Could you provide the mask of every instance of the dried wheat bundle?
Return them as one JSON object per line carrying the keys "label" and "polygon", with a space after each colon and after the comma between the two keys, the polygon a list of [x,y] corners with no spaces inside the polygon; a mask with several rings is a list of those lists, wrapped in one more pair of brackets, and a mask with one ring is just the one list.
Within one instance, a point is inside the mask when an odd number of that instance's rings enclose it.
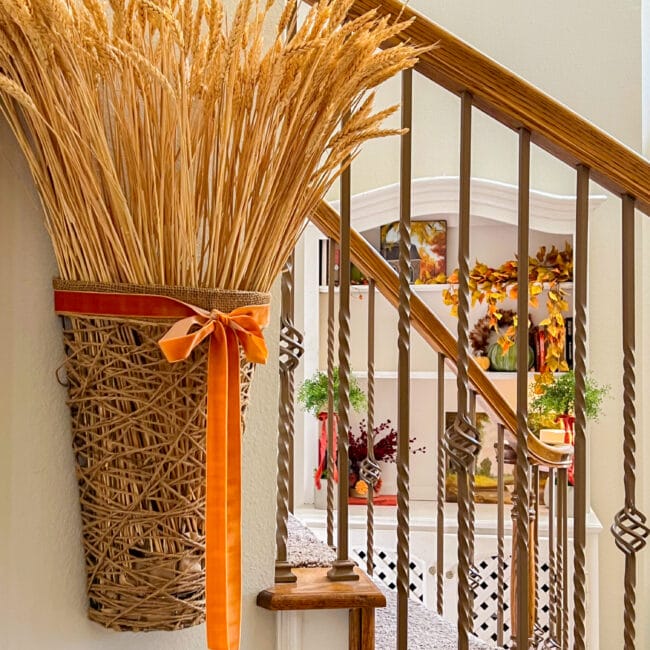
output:
{"label": "dried wheat bundle", "polygon": [[[292,249],[309,214],[365,140],[395,132],[381,129],[381,121],[395,109],[373,112],[373,88],[392,75],[413,65],[422,49],[403,43],[380,51],[379,46],[404,28],[372,12],[349,22],[343,21],[353,0],[322,0],[313,7],[292,38],[284,37],[295,7],[290,1],[283,13],[274,37],[265,41],[265,23],[275,1],[240,0],[234,15],[227,22],[222,0],[59,0],[0,0],[0,104],[29,161],[45,209],[46,221],[63,279],[73,280],[268,290]],[[340,129],[341,118],[351,109],[351,119]]]}

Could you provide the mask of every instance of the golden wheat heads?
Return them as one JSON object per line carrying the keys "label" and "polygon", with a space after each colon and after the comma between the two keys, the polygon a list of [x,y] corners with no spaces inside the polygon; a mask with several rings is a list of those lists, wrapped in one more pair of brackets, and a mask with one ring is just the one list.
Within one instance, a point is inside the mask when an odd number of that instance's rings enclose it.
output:
{"label": "golden wheat heads", "polygon": [[[241,0],[228,18],[221,0],[0,0],[0,105],[27,158],[43,202],[46,222],[63,279],[267,290],[294,246],[308,216],[364,141],[393,133],[380,125],[393,110],[373,112],[372,90],[393,74],[413,65],[422,48],[402,43],[382,50],[378,47],[406,27],[372,13],[344,22],[353,0],[322,0],[311,8],[290,39],[285,36],[295,8],[288,2],[272,34],[269,29],[269,14],[276,1]],[[341,119],[350,110],[352,115],[342,128]]]}

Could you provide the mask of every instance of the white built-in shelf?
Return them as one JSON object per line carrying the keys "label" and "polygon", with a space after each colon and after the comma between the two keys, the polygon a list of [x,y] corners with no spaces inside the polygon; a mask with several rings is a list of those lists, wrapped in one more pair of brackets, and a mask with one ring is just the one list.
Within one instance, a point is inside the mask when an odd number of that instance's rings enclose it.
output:
{"label": "white built-in shelf", "polygon": [[[437,371],[412,371],[410,374],[410,380],[438,380],[438,375]],[[397,379],[398,375],[397,371],[375,371],[375,380],[393,380]],[[367,371],[353,371],[352,373],[354,377],[358,379],[367,380],[368,375]],[[444,379],[455,379],[456,375],[451,372],[444,372]]]}
{"label": "white built-in shelf", "polygon": [[[458,289],[458,284],[440,283],[442,284],[411,284],[411,289],[416,293],[440,293],[452,287]],[[351,294],[363,294],[368,292],[368,285],[351,285],[350,288]],[[562,289],[568,292],[573,292],[573,282],[565,282],[560,285]],[[320,293],[328,293],[329,289],[328,285],[321,285],[319,288]],[[336,293],[339,293],[339,286],[334,287]],[[546,282],[544,289],[548,289],[548,285]]]}
{"label": "white built-in shelf", "polygon": [[[517,372],[495,371],[487,371],[486,374],[492,381],[509,381],[516,380],[517,376]],[[410,376],[411,381],[434,380],[438,380],[438,375],[437,371],[411,371]],[[398,376],[397,371],[375,371],[375,380],[379,381],[396,380]],[[352,374],[356,379],[367,380],[368,375],[367,371],[353,371]],[[450,371],[444,373],[444,380],[455,380],[457,375]],[[531,380],[537,373],[532,371],[527,374]],[[556,373],[560,375],[565,373]]]}
{"label": "white built-in shelf", "polygon": [[[437,502],[432,500],[422,500],[410,499],[411,531],[435,532],[437,528]],[[480,535],[497,535],[497,504],[486,504],[476,503],[475,508],[475,521],[476,533]],[[318,532],[326,525],[326,510],[315,509],[311,503],[296,507],[295,515],[307,526]],[[397,506],[380,506],[375,511],[375,530],[394,530],[397,523]],[[350,529],[365,529],[367,522],[366,505],[350,505],[348,523]],[[457,503],[445,503],[444,508],[445,514],[444,527],[445,533],[450,534],[458,532]],[[586,527],[591,534],[598,534],[604,528],[593,510],[588,509]],[[548,532],[548,509],[542,507],[540,511],[540,532]],[[512,505],[506,505],[505,525],[507,534],[512,528],[512,520],[509,515]],[[571,515],[568,519],[568,533],[572,533],[574,519]]]}
{"label": "white built-in shelf", "polygon": [[[471,206],[472,228],[503,224],[516,226],[518,218],[518,204],[519,188],[514,185],[488,179],[472,178]],[[438,177],[413,179],[411,186],[411,211],[413,220],[430,219],[434,217],[445,217],[449,227],[458,227],[458,213],[459,177]],[[576,198],[572,195],[558,195],[532,189],[530,193],[530,228],[539,232],[572,235],[575,229],[575,212]],[[400,184],[393,184],[354,195],[351,200],[351,215],[352,227],[360,232],[375,228],[395,220],[400,208]],[[608,198],[603,194],[591,194],[589,198],[589,211],[593,211]],[[340,201],[333,201],[329,204],[338,212]]]}

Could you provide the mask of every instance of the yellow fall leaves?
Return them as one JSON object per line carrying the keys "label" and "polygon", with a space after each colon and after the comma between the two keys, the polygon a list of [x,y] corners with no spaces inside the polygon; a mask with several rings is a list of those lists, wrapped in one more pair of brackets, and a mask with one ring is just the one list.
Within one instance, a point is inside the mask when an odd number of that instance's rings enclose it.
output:
{"label": "yellow fall leaves", "polygon": [[[573,250],[570,243],[566,242],[564,249],[560,250],[554,246],[548,251],[544,245],[537,252],[535,257],[529,257],[529,303],[532,308],[539,307],[539,296],[548,288],[546,304],[548,315],[538,326],[546,328],[546,366],[542,376],[548,377],[552,372],[568,370],[564,357],[565,328],[563,314],[569,307],[562,284],[573,280]],[[506,262],[497,268],[493,268],[483,263],[477,261],[469,273],[468,284],[472,307],[477,304],[486,304],[491,327],[498,331],[501,316],[498,306],[507,299],[517,299],[518,295],[517,275],[518,271],[518,260],[514,259]],[[443,292],[443,302],[450,307],[452,315],[457,316],[459,299],[458,288],[452,286]],[[505,353],[514,342],[516,323],[500,334],[498,341]],[[458,283],[458,269],[448,277],[448,282],[453,285]]]}

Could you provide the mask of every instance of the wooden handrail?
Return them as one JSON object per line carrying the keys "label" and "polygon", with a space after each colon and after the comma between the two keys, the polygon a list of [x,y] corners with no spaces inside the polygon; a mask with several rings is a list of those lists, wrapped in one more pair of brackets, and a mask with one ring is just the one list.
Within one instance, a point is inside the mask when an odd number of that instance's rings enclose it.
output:
{"label": "wooden handrail", "polygon": [[584,165],[591,170],[590,178],[615,194],[633,196],[637,201],[636,208],[650,215],[650,162],[560,103],[412,9],[404,6],[400,0],[356,0],[350,12],[352,18],[374,9],[383,15],[408,19],[415,16],[415,20],[398,38],[417,44],[438,44],[437,48],[422,55],[416,68],[421,74],[456,94],[467,91],[472,94],[473,105],[512,129],[527,128],[533,142],[571,166]]}
{"label": "wooden handrail", "polygon": [[[366,276],[374,279],[378,289],[391,305],[397,307],[399,303],[399,280],[393,270],[375,249],[357,232],[352,229],[351,236],[351,258],[354,263]],[[455,363],[457,359],[457,341],[451,333],[422,300],[414,293],[411,298],[411,322],[413,327],[433,349],[444,354],[446,358]],[[469,378],[477,392],[508,430],[516,431],[516,416],[512,408],[474,359],[470,358],[469,367]],[[531,434],[528,438],[528,445],[531,459],[537,463],[554,467],[567,467],[572,459],[566,448],[556,448],[545,444]],[[313,223],[326,235],[339,242],[339,214],[323,201],[312,216]]]}

